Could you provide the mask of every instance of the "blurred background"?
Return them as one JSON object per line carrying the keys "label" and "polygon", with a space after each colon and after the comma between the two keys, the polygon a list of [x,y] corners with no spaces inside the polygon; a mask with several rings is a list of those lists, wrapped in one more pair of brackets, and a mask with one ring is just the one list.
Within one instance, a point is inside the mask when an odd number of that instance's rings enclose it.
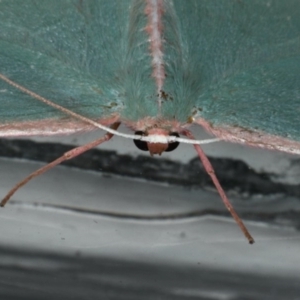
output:
{"label": "blurred background", "polygon": [[[164,154],[160,157],[153,157],[136,149],[132,141],[116,137],[106,144],[58,167],[35,179],[17,192],[6,206],[0,210],[0,299],[52,299],[56,297],[69,299],[153,299],[300,299],[300,213],[300,161],[299,157],[290,155],[221,142],[204,146],[219,179],[232,203],[254,238],[256,243],[250,246],[238,227],[227,211],[191,145],[181,145],[173,152]],[[30,173],[74,147],[100,137],[103,133],[97,131],[90,133],[61,137],[44,137],[32,139],[0,139],[0,190],[2,197],[19,181]],[[192,131],[200,138],[209,138],[196,126]]]}

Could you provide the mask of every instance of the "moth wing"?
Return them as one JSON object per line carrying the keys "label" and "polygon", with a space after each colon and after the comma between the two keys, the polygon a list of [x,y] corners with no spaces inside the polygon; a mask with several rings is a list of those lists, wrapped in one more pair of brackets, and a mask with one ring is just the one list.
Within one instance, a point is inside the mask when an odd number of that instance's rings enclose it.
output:
{"label": "moth wing", "polygon": [[[179,17],[183,43],[186,48],[186,80],[189,89],[193,90],[192,97],[183,100],[184,109],[189,109],[187,116],[192,117],[198,122],[217,135],[232,140],[243,142],[255,143],[272,148],[279,148],[286,140],[300,141],[299,119],[300,101],[300,2],[293,0],[283,1],[279,0],[271,1],[260,0],[254,1],[192,1],[184,2],[176,0],[174,6]],[[295,142],[294,146],[299,148],[299,144]]]}
{"label": "moth wing", "polygon": [[[125,104],[122,94],[121,81],[118,75],[122,69],[122,65],[126,54],[126,34],[129,12],[129,1],[55,1],[15,1],[5,0],[0,2],[0,72],[10,79],[40,95],[75,112],[96,120],[102,119],[121,112]],[[77,120],[71,120],[62,113],[38,101],[0,80],[0,135],[4,135],[14,128],[19,135],[37,133],[49,133],[57,127],[63,124],[71,128],[61,128],[61,132],[79,128],[83,125],[76,125]]]}

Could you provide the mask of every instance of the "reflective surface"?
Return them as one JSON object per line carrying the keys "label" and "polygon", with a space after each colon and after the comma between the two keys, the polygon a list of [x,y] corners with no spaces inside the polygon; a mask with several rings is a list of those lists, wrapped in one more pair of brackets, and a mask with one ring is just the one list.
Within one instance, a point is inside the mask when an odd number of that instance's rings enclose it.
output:
{"label": "reflective surface", "polygon": [[[52,299],[57,296],[66,299],[89,299],[96,297],[103,299],[285,299],[299,299],[300,291],[300,235],[297,229],[299,217],[300,203],[298,197],[281,193],[255,194],[237,194],[238,189],[230,189],[227,193],[257,242],[253,245],[249,245],[235,223],[229,216],[217,194],[210,186],[202,187],[170,184],[161,180],[149,182],[143,178],[144,168],[139,178],[111,174],[60,166],[33,181],[17,193],[4,209],[0,209],[0,295],[2,299]],[[1,158],[0,187],[2,196],[16,182],[43,164],[26,160]],[[156,158],[162,165],[166,165],[164,158]],[[141,166],[132,166],[137,172]],[[184,178],[186,174],[179,173]]]}

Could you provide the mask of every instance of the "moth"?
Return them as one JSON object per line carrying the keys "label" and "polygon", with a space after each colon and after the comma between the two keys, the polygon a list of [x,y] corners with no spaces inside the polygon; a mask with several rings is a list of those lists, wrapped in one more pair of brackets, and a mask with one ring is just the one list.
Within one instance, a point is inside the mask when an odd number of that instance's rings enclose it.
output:
{"label": "moth", "polygon": [[[104,129],[107,133],[101,138],[90,143],[76,148],[30,175],[14,187],[1,201],[2,207],[18,189],[30,180],[65,160],[70,159],[108,140],[114,135],[132,138],[137,147],[154,155],[175,150],[180,141],[193,145],[227,208],[251,244],[254,240],[228,200],[200,144],[218,139],[259,147],[300,154],[300,138],[298,120],[300,105],[300,2],[296,0],[133,0],[71,0],[33,1],[1,0],[0,5],[0,131],[1,137],[68,134],[97,128]],[[217,139],[197,142],[189,128],[192,123],[203,127]],[[116,131],[121,122],[135,133],[128,135]]]}

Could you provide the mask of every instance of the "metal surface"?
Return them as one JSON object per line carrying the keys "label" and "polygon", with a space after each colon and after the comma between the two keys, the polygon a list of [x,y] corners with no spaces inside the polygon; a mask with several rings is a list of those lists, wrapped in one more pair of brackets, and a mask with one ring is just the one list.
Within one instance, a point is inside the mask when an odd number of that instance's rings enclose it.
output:
{"label": "metal surface", "polygon": [[[230,198],[256,240],[255,245],[249,245],[227,212],[215,191],[209,186],[200,187],[170,184],[162,180],[149,182],[143,178],[143,172],[139,178],[79,169],[72,167],[60,166],[22,188],[5,208],[0,210],[0,299],[52,299],[56,297],[67,299],[90,299],[94,297],[101,299],[294,299],[300,299],[300,235],[297,230],[300,205],[299,197],[282,194],[238,194],[236,189],[228,190]],[[17,181],[43,164],[22,159],[0,158],[0,190],[2,196]]]}

